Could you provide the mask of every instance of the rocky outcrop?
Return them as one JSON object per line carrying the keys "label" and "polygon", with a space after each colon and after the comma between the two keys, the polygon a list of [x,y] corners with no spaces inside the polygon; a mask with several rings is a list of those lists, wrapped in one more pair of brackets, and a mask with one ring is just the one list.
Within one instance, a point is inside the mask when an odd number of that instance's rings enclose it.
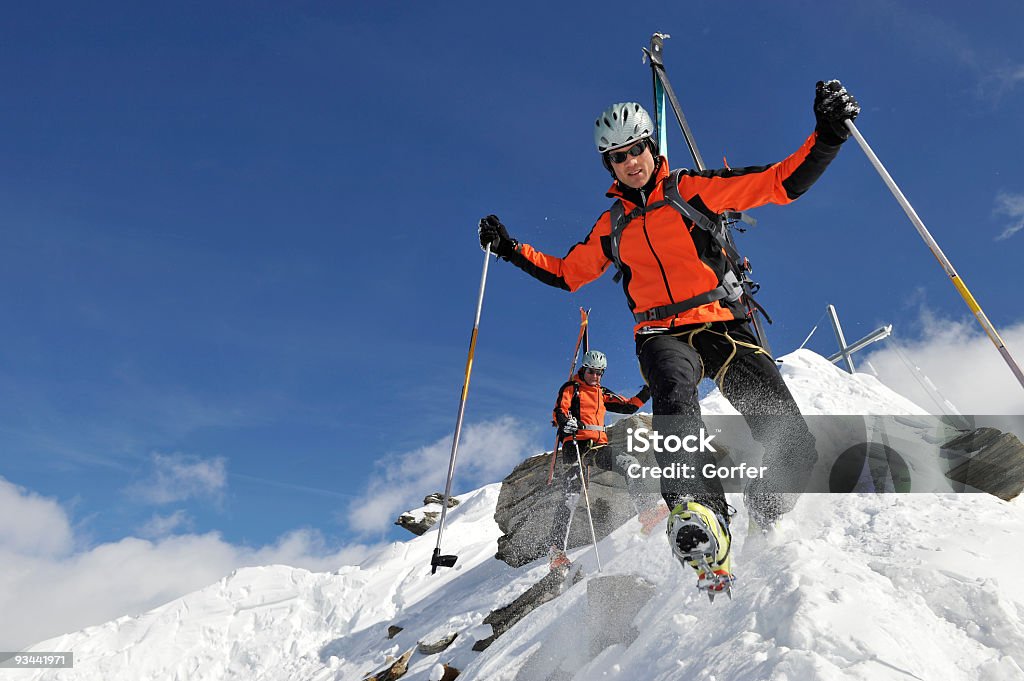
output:
{"label": "rocky outcrop", "polygon": [[[526,459],[503,480],[495,514],[495,519],[503,533],[498,542],[497,558],[514,567],[519,567],[546,555],[548,548],[548,538],[556,504],[563,503],[561,489],[557,479],[549,486],[548,479],[551,457],[550,452]],[[599,541],[634,516],[636,512],[626,491],[624,479],[616,473],[591,469],[589,492],[596,533]],[[637,414],[614,424],[608,430],[609,446],[625,452],[627,428],[650,427],[650,414]],[[592,543],[585,506],[581,500],[570,529],[568,549]],[[635,454],[643,465],[654,465],[654,460]]]}
{"label": "rocky outcrop", "polygon": [[[423,507],[405,512],[396,519],[394,524],[400,526],[418,536],[428,531],[440,518],[444,495],[440,492],[435,492],[425,497]],[[448,509],[458,506],[459,500],[451,496],[448,500]]]}
{"label": "rocky outcrop", "polygon": [[429,636],[417,643],[417,652],[423,655],[432,655],[442,652],[450,646],[458,636],[458,632],[453,632],[455,631],[436,636]]}
{"label": "rocky outcrop", "polygon": [[[444,492],[435,492],[426,496],[423,501],[424,505],[435,505],[439,506],[443,505],[444,499]],[[453,508],[461,502],[455,497],[453,496],[448,498],[448,508]]]}
{"label": "rocky outcrop", "polygon": [[[446,628],[442,628],[430,632],[420,639],[413,648],[407,649],[398,659],[392,654],[386,655],[385,667],[363,678],[363,681],[396,681],[407,673],[414,654],[425,656],[437,655],[449,648],[458,636],[459,632]],[[449,681],[456,678],[460,672],[457,668],[439,662],[432,671],[430,679],[436,678],[440,681]],[[403,631],[403,627],[391,624],[387,629],[387,639],[393,639]]]}
{"label": "rocky outcrop", "polygon": [[[487,638],[479,640],[473,645],[473,650],[479,652],[486,649],[500,636],[536,608],[561,595],[566,587],[576,583],[582,579],[582,574],[577,570],[569,579],[559,571],[552,571],[509,604],[493,611],[483,620],[483,624],[491,626],[492,634]],[[567,580],[572,583],[567,585]]]}
{"label": "rocky outcrop", "polygon": [[409,649],[399,658],[393,662],[386,668],[365,677],[363,681],[395,681],[405,675],[408,670],[408,663],[414,652],[414,649]]}
{"label": "rocky outcrop", "polygon": [[406,512],[401,515],[395,520],[394,524],[400,526],[418,536],[427,532],[440,518],[440,512],[428,511],[420,513]]}
{"label": "rocky outcrop", "polygon": [[453,681],[461,674],[460,670],[447,664],[440,664],[435,667],[430,676],[430,681]]}
{"label": "rocky outcrop", "polygon": [[962,453],[970,458],[949,471],[946,475],[950,479],[994,495],[1008,501],[1018,496],[1024,488],[1024,445],[1016,436],[991,428],[980,428],[944,444],[943,449]]}

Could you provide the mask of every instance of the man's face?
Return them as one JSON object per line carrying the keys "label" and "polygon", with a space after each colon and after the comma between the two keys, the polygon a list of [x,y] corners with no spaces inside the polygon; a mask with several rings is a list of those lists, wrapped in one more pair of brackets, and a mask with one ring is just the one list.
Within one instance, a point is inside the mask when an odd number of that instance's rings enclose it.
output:
{"label": "man's face", "polygon": [[587,384],[592,386],[596,386],[600,385],[601,377],[604,371],[600,370],[596,370],[588,367],[584,369],[584,379]]}
{"label": "man's face", "polygon": [[[634,189],[638,189],[644,186],[650,179],[655,167],[655,161],[646,139],[633,145],[608,152],[609,160],[618,181]],[[630,152],[636,153],[642,149],[642,152],[634,156]],[[621,162],[616,162],[617,158],[624,158]]]}

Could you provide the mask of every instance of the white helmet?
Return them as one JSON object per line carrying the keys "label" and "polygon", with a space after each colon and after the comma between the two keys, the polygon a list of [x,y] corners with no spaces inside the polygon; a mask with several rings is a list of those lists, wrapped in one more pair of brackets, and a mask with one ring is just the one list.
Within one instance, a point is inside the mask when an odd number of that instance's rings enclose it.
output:
{"label": "white helmet", "polygon": [[583,358],[581,366],[587,368],[603,371],[607,368],[607,360],[605,354],[599,351],[591,350],[586,352]]}
{"label": "white helmet", "polygon": [[615,103],[602,113],[595,121],[594,139],[598,152],[602,153],[628,145],[638,140],[651,137],[654,133],[654,125],[650,116],[640,104],[633,102]]}

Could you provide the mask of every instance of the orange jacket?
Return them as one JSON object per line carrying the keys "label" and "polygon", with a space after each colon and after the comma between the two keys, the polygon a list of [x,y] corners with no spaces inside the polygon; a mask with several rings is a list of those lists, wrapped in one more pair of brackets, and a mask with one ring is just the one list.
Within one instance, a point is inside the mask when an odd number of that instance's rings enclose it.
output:
{"label": "orange jacket", "polygon": [[[729,265],[725,255],[705,231],[697,228],[670,205],[663,205],[648,212],[643,211],[626,225],[620,237],[619,256],[623,266],[622,284],[631,310],[636,313],[687,300],[716,288]],[[695,208],[712,218],[725,210],[742,211],[769,203],[786,204],[801,196],[821,174],[838,152],[839,147],[826,144],[814,132],[796,152],[780,162],[766,166],[702,171],[684,170],[678,184],[682,197]],[[598,278],[612,264],[610,249],[611,220],[609,211],[605,211],[584,240],[573,246],[563,258],[547,255],[524,243],[518,245],[510,261],[544,283],[572,291]],[[635,333],[646,327],[666,328],[701,323],[745,318],[741,301],[729,304],[723,300],[709,303],[666,318],[637,323]],[[661,157],[654,187],[642,206],[664,201],[663,183],[669,175],[668,161]],[[628,216],[638,205],[626,199],[616,181],[606,194],[621,201]]]}
{"label": "orange jacket", "polygon": [[[628,414],[636,412],[649,398],[649,389],[646,385],[635,397],[627,399],[602,386],[590,386],[578,375],[560,387],[553,414],[554,420],[560,432],[569,416],[574,416],[578,422],[579,429],[575,435],[575,440],[590,440],[597,444],[606,444],[608,440],[604,425],[606,411]],[[562,442],[572,440],[573,436],[562,433]]]}

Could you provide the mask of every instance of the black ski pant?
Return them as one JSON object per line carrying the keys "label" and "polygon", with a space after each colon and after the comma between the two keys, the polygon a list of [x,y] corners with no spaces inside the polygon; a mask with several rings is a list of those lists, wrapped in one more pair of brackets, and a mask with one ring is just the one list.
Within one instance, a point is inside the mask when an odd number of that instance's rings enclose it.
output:
{"label": "black ski pant", "polygon": [[[743,490],[748,510],[761,524],[768,523],[792,509],[817,459],[814,440],[774,361],[758,345],[746,322],[737,320],[686,327],[659,334],[637,336],[637,352],[641,370],[651,389],[653,412],[653,429],[663,436],[697,434],[704,425],[698,399],[698,385],[704,376],[713,377],[725,397],[744,416],[754,439],[763,445],[767,477],[754,480]],[[715,461],[713,452],[655,451],[659,467],[666,468],[678,463],[691,465],[697,473],[693,479],[663,477],[661,483],[662,494],[671,510],[687,496],[728,519],[728,509],[720,480],[699,475],[704,465]]]}
{"label": "black ski pant", "polygon": [[636,458],[628,454],[620,453],[616,454],[609,445],[595,445],[592,440],[582,440],[564,442],[559,457],[562,486],[562,502],[556,505],[549,538],[549,545],[565,551],[572,511],[577,507],[583,484],[576,449],[578,445],[584,469],[591,465],[603,470],[614,471],[625,478],[627,490],[631,500],[638,513],[656,505],[657,497],[645,492],[642,482],[629,476],[627,471],[631,464],[639,464]]}

